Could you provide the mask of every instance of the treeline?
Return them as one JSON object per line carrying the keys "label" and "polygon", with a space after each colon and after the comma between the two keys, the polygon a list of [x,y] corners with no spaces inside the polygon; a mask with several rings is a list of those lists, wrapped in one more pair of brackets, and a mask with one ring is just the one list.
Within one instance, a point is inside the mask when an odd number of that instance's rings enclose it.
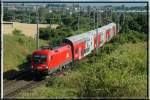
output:
{"label": "treeline", "polygon": [[[98,17],[96,12],[94,15],[94,11],[89,7],[87,12],[86,12],[81,9],[79,15],[79,12],[71,11],[64,10],[63,12],[57,11],[49,12],[48,8],[39,8],[38,13],[39,11],[39,21],[40,23],[53,24],[57,24],[61,26],[56,29],[53,29],[49,27],[44,29],[45,28],[40,29],[40,39],[48,40],[50,45],[58,42],[58,43],[64,38],[73,35],[92,30],[96,28],[98,22],[98,27],[100,27],[109,23],[112,22],[116,23],[118,27],[118,21],[121,34],[122,33],[127,33],[131,30],[132,30],[142,33],[148,34],[148,23],[147,19],[148,19],[147,13],[136,13],[138,12],[130,13],[125,12],[123,13],[118,13],[104,10],[104,12],[98,13]],[[6,21],[10,21],[12,20],[25,22],[30,23],[36,23],[36,12],[30,11],[25,11],[27,10],[21,11],[11,11],[5,8],[4,11],[4,20]],[[111,9],[115,9],[117,8],[113,8]],[[94,20],[94,18],[95,19],[95,23]],[[95,14],[95,18],[94,17]]]}
{"label": "treeline", "polygon": [[128,33],[129,30],[134,30],[139,32],[142,33],[148,34],[148,18],[147,13],[138,13],[134,12],[136,13],[127,13],[121,14],[120,18],[121,32],[126,33]]}
{"label": "treeline", "polygon": [[67,27],[61,27],[61,26],[57,29],[52,29],[48,27],[47,29],[43,28],[40,29],[40,34],[39,38],[42,39],[49,41],[49,45],[52,45],[59,44],[62,40],[63,39],[66,37],[73,35],[72,30],[71,28]]}
{"label": "treeline", "polygon": [[[78,30],[78,20],[77,18],[71,19],[73,18],[68,19],[64,19],[63,22],[65,24],[63,24],[59,27],[56,29],[52,29],[48,27],[49,28],[44,29],[40,29],[40,38],[43,39],[50,41],[50,44],[54,43],[58,43],[64,38],[72,35],[79,34],[83,32],[89,31],[94,29],[94,25],[93,21],[90,20],[92,19],[86,16],[82,16],[81,18],[80,16],[80,22],[79,33]],[[147,14],[143,13],[125,13],[120,15],[120,17],[117,16],[117,13],[112,13],[112,18],[109,16],[105,17],[105,15],[102,15],[102,19],[100,20],[98,20],[98,27],[100,27],[107,24],[111,22],[115,22],[117,25],[118,28],[118,20],[119,18],[119,23],[120,33],[127,34],[129,34],[131,30],[132,31],[136,31],[142,34],[148,34],[148,29]],[[97,27],[95,22],[95,28]],[[91,17],[92,15],[94,13],[91,13]],[[134,39],[134,34],[133,37]]]}

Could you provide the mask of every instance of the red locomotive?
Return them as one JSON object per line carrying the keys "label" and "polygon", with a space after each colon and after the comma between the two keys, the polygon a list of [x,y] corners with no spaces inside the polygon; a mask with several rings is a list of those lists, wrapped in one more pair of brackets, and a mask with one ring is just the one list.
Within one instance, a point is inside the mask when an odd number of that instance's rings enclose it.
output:
{"label": "red locomotive", "polygon": [[[62,44],[52,49],[47,48],[35,51],[32,56],[32,67],[31,67],[33,71],[44,72],[46,72],[46,74],[51,74],[55,71],[59,69],[61,69],[65,67],[72,62],[79,60],[91,53],[95,48],[99,48],[103,46],[106,42],[110,41],[115,34],[116,36],[117,30],[116,25],[115,23],[111,23],[109,24],[94,30],[77,35],[66,38],[64,40]],[[98,31],[98,35],[97,33]]]}

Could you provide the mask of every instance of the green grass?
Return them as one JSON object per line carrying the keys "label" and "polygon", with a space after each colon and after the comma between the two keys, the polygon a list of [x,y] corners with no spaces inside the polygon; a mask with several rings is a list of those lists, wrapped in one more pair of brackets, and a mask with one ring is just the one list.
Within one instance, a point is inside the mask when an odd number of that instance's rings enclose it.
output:
{"label": "green grass", "polygon": [[[11,70],[18,70],[22,67],[26,67],[23,64],[27,62],[27,59],[26,59],[28,55],[32,54],[32,53],[35,49],[36,47],[35,46],[36,42],[35,39],[28,37],[27,37],[23,35],[17,34],[15,35],[11,35],[13,36],[8,35],[4,35],[4,59],[3,57],[4,61],[3,70],[5,72]],[[40,45],[42,45],[46,44],[46,41],[40,40]]]}
{"label": "green grass", "polygon": [[89,55],[88,59],[86,59],[82,61],[78,61],[74,66],[76,67],[71,70],[64,73],[66,75],[58,77],[53,79],[55,80],[48,82],[45,86],[44,84],[32,90],[20,93],[17,97],[26,98],[35,98],[42,97],[44,98],[49,97],[53,98],[62,97],[69,97],[73,98],[84,97],[146,97],[147,95],[147,44],[144,42],[139,42],[137,43],[125,43],[116,47],[115,49],[110,52],[106,52],[106,49],[112,44],[107,44],[105,47],[100,49],[98,56],[93,56],[93,54]]}

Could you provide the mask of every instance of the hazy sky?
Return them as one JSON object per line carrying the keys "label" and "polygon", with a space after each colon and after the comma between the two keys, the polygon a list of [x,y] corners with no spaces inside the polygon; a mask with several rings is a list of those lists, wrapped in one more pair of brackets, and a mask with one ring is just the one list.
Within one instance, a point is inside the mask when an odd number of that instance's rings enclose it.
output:
{"label": "hazy sky", "polygon": [[88,5],[101,6],[107,5],[120,6],[123,4],[126,6],[146,6],[146,3],[87,3],[85,4],[79,4],[82,5]]}
{"label": "hazy sky", "polygon": [[134,3],[82,3],[79,5],[85,6],[83,5],[87,6],[85,5],[98,6],[110,5],[115,6],[119,6],[123,4],[126,6],[130,7],[133,6],[145,6],[148,4],[146,3],[138,3],[135,1],[149,1],[147,0],[2,0],[5,1],[31,1],[35,2],[40,1],[46,2],[47,1],[125,1],[123,2],[128,1],[132,2],[131,1],[136,2]]}

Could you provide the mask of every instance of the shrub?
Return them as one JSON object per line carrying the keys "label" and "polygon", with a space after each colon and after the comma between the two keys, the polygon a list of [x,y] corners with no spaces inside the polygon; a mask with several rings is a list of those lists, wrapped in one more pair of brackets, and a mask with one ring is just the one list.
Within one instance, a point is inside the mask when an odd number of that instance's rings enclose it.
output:
{"label": "shrub", "polygon": [[23,36],[25,35],[23,34],[21,34],[21,30],[15,29],[14,28],[13,33],[14,35]]}
{"label": "shrub", "polygon": [[31,62],[32,55],[30,54],[28,55],[27,55],[26,59],[28,63],[32,63]]}
{"label": "shrub", "polygon": [[24,43],[24,40],[21,38],[19,38],[18,41],[21,45],[22,44]]}
{"label": "shrub", "polygon": [[43,28],[40,28],[39,33],[39,38],[41,39],[48,40],[49,38],[50,32],[47,30]]}

